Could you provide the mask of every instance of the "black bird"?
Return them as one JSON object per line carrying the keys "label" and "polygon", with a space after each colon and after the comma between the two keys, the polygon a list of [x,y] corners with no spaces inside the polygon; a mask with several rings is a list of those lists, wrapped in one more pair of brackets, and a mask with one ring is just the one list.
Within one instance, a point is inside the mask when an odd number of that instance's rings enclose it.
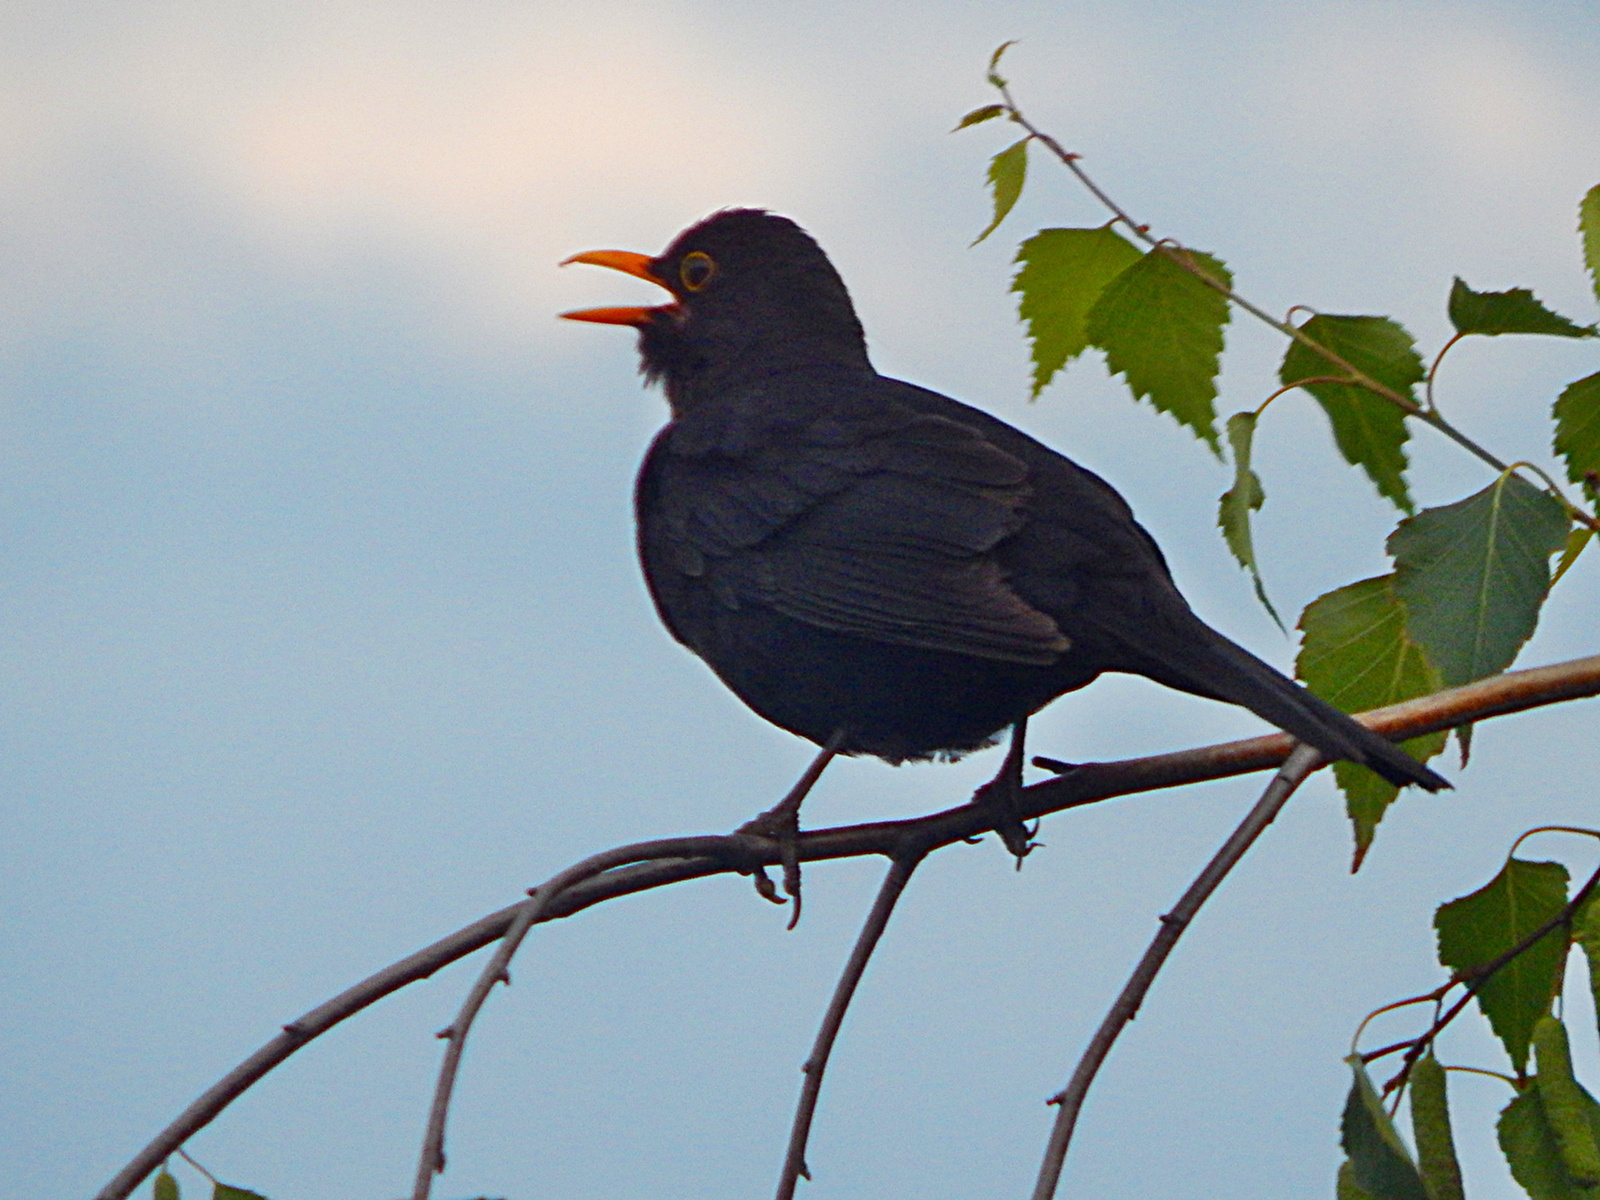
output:
{"label": "black bird", "polygon": [[[938,393],[876,373],[844,282],[816,242],[791,220],[755,209],[722,210],[684,232],[657,258],[618,250],[579,254],[568,260],[611,267],[660,285],[674,297],[662,306],[573,311],[567,318],[637,327],[644,376],[664,384],[672,419],[652,443],[636,483],[637,550],[663,623],[758,714],[826,750],[870,754],[893,762],[959,755],[984,746],[1056,697],[1111,671],[1138,674],[1183,691],[1244,706],[1329,757],[1362,763],[1396,785],[1448,788],[1443,778],[1203,623],[1178,593],[1159,548],[1108,483],[997,418]],[[1016,736],[1006,769],[1020,778],[1021,738]]]}

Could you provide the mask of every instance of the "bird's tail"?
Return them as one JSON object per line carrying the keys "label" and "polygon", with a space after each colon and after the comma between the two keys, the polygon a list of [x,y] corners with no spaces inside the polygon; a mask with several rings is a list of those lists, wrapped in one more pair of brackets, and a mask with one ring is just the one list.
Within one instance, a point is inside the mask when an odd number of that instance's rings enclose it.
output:
{"label": "bird's tail", "polygon": [[1413,783],[1431,792],[1451,787],[1450,783],[1384,737],[1373,732],[1194,617],[1196,629],[1186,632],[1181,655],[1166,653],[1152,677],[1169,686],[1241,705],[1298,739],[1317,748],[1330,759],[1351,761],[1364,765],[1398,787]]}

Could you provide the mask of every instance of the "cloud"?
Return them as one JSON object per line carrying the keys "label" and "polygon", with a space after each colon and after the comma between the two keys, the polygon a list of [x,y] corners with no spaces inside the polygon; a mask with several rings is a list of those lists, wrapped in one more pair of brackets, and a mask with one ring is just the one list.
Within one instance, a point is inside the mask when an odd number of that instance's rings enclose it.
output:
{"label": "cloud", "polygon": [[[441,12],[385,5],[381,21],[356,4],[275,24],[227,10],[138,25],[0,65],[10,82],[0,140],[9,165],[0,208],[14,232],[3,249],[11,326],[83,314],[86,294],[116,305],[115,277],[137,268],[150,288],[192,266],[195,249],[183,241],[210,228],[246,243],[272,267],[329,277],[377,256],[417,265],[449,295],[455,321],[485,333],[484,321],[522,339],[556,301],[553,267],[584,235],[640,233],[648,250],[678,223],[722,204],[795,193],[821,153],[828,123],[814,118],[796,80],[734,64],[665,5],[586,6],[582,14],[510,14],[489,5],[452,8],[448,26]],[[189,215],[174,226],[140,221],[140,203]]]}

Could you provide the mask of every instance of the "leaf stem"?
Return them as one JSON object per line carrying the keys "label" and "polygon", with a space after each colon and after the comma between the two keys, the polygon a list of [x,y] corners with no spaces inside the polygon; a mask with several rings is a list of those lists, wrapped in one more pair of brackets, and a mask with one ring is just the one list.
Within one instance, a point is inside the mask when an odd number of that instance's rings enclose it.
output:
{"label": "leaf stem", "polygon": [[1437,413],[1438,409],[1434,397],[1434,381],[1439,368],[1447,352],[1465,336],[1462,332],[1457,331],[1447,341],[1437,354],[1426,375],[1425,388],[1426,407],[1429,412]]}

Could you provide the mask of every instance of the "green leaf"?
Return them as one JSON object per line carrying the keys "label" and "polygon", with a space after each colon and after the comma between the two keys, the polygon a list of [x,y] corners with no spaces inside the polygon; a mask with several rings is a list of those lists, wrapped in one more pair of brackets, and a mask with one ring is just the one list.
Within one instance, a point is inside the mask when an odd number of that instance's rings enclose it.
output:
{"label": "green leaf", "polygon": [[215,1184],[211,1200],[266,1200],[266,1198],[255,1192],[245,1189],[225,1184],[219,1182]]}
{"label": "green leaf", "polygon": [[1028,336],[1032,339],[1034,367],[1032,393],[1035,399],[1067,361],[1079,355],[1088,346],[1087,315],[1108,284],[1142,257],[1137,247],[1108,227],[1085,229],[1049,228],[1024,241],[1015,260],[1021,264],[1011,288],[1020,294],[1019,315],[1028,324]]}
{"label": "green leaf", "polygon": [[[1573,1179],[1561,1157],[1559,1144],[1547,1116],[1539,1088],[1529,1085],[1502,1112],[1497,1125],[1498,1140],[1514,1178],[1534,1200],[1596,1200],[1597,1190]],[[1600,1136],[1600,1109],[1591,1098],[1587,1106],[1588,1118],[1596,1133]]]}
{"label": "green leaf", "polygon": [[[1296,663],[1296,673],[1316,695],[1349,713],[1385,706],[1432,693],[1441,687],[1437,672],[1408,633],[1406,611],[1392,592],[1392,575],[1357,582],[1325,594],[1307,606],[1298,623],[1305,636]],[[1387,807],[1398,796],[1397,788],[1366,768],[1342,761],[1334,765],[1335,778],[1344,793],[1356,840],[1355,867],[1359,866]],[[1401,744],[1406,751],[1424,763],[1443,750],[1447,735],[1442,732],[1411,739]]]}
{"label": "green leaf", "polygon": [[1025,137],[997,154],[991,162],[987,177],[993,191],[994,213],[992,221],[973,242],[974,246],[986,239],[999,225],[1014,206],[1022,191],[1025,179],[1027,159],[1027,144],[1030,139]]}
{"label": "green leaf", "polygon": [[1231,288],[1232,276],[1219,260],[1197,251],[1153,249],[1111,281],[1088,313],[1087,327],[1090,343],[1105,351],[1110,372],[1124,374],[1136,398],[1148,397],[1154,406],[1193,430],[1221,458],[1220,444],[1215,427],[1215,382],[1229,311],[1227,300],[1172,257],[1179,254],[1216,281]]}
{"label": "green leaf", "polygon": [[1014,39],[1002,43],[993,53],[989,62],[986,75],[987,81],[995,87],[1005,87],[1007,81],[998,74],[998,65],[1005,52],[1016,43]]}
{"label": "green leaf", "polygon": [[1568,479],[1575,483],[1583,483],[1593,499],[1600,491],[1594,480],[1594,473],[1600,473],[1600,371],[1569,384],[1554,403],[1552,414],[1555,421],[1554,451],[1566,460]]}
{"label": "green leaf", "polygon": [[1410,635],[1423,647],[1446,686],[1456,686],[1497,673],[1507,667],[1533,632],[1550,583],[1550,556],[1564,547],[1569,526],[1567,514],[1556,500],[1509,472],[1481,491],[1451,505],[1428,509],[1401,522],[1385,543],[1396,564],[1395,591],[1408,610]]}
{"label": "green leaf", "polygon": [[1353,1055],[1346,1061],[1351,1065],[1354,1077],[1341,1120],[1341,1144],[1347,1156],[1355,1186],[1376,1200],[1429,1200],[1420,1176],[1364,1069],[1359,1055]]}
{"label": "green leaf", "polygon": [[1587,526],[1574,526],[1570,532],[1561,558],[1551,580],[1552,587],[1570,568],[1595,534],[1595,530]]}
{"label": "green leaf", "polygon": [[1250,512],[1260,509],[1264,502],[1264,493],[1259,478],[1251,467],[1252,441],[1258,418],[1256,412],[1241,412],[1230,415],[1225,426],[1235,465],[1234,485],[1220,496],[1218,522],[1228,547],[1242,567],[1250,573],[1258,599],[1282,631],[1283,623],[1267,596],[1254,553],[1250,522]]}
{"label": "green leaf", "polygon": [[1596,296],[1600,299],[1600,184],[1590,189],[1581,202],[1579,226],[1582,237],[1585,263],[1590,273]]}
{"label": "green leaf", "polygon": [[1371,1194],[1363,1190],[1356,1182],[1352,1163],[1347,1158],[1339,1167],[1336,1177],[1336,1200],[1372,1200]]}
{"label": "green leaf", "polygon": [[[1409,437],[1402,409],[1389,400],[1357,385],[1342,383],[1303,383],[1327,413],[1340,451],[1347,461],[1364,469],[1382,495],[1408,514],[1413,507],[1404,475],[1409,463],[1402,447]],[[1302,333],[1378,382],[1414,401],[1413,387],[1426,373],[1409,334],[1399,325],[1385,317],[1318,315],[1301,326]],[[1347,377],[1346,371],[1296,340],[1288,349],[1280,369],[1280,380],[1286,387],[1318,377]]]}
{"label": "green leaf", "polygon": [[1597,1018],[1600,1018],[1600,890],[1590,896],[1574,915],[1572,930],[1573,939],[1581,946],[1588,964],[1591,990],[1595,998]]}
{"label": "green leaf", "polygon": [[1537,1066],[1536,1082],[1547,1120],[1557,1142],[1563,1164],[1575,1182],[1592,1187],[1600,1183],[1600,1147],[1589,1119],[1589,1110],[1595,1103],[1574,1077],[1567,1034],[1561,1021],[1547,1013],[1535,1025],[1533,1037]]}
{"label": "green leaf", "polygon": [[1355,1180],[1352,1163],[1347,1159],[1340,1165],[1336,1178],[1336,1200],[1371,1200],[1370,1194],[1361,1189]]}
{"label": "green leaf", "polygon": [[1419,1165],[1429,1200],[1464,1200],[1464,1190],[1450,1124],[1445,1071],[1431,1051],[1413,1065],[1410,1075],[1410,1109]]}
{"label": "green leaf", "polygon": [[1494,336],[1505,334],[1540,334],[1572,338],[1600,337],[1600,332],[1594,325],[1580,326],[1546,308],[1529,289],[1517,288],[1502,292],[1476,292],[1456,276],[1448,301],[1448,314],[1458,333]]}
{"label": "green leaf", "polygon": [[962,117],[959,123],[951,132],[957,131],[1001,116],[1006,110],[1004,105],[996,103],[983,106],[973,110]]}
{"label": "green leaf", "polygon": [[152,1189],[153,1200],[179,1200],[180,1194],[179,1185],[174,1177],[164,1165],[154,1179]]}
{"label": "green leaf", "polygon": [[[1567,869],[1559,863],[1529,861],[1512,858],[1490,883],[1477,891],[1440,906],[1435,915],[1439,961],[1459,978],[1474,979],[1474,970],[1494,961],[1559,914],[1566,902]],[[1525,1070],[1534,1024],[1549,1011],[1567,951],[1566,933],[1558,927],[1494,973],[1476,993],[1477,1001],[1519,1073]]]}

